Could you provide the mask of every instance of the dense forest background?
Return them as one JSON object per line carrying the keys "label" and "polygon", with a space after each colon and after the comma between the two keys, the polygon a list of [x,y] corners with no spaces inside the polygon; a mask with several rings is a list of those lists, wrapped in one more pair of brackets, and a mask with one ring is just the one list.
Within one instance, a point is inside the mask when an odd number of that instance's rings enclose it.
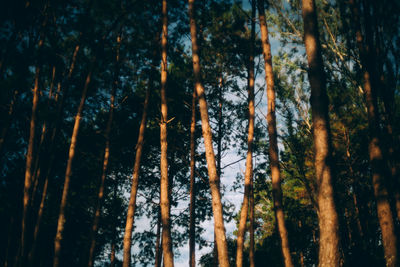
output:
{"label": "dense forest background", "polygon": [[[219,0],[150,0],[146,1],[132,0],[17,0],[2,2],[0,11],[0,263],[4,266],[174,266],[183,256],[189,260],[181,266],[399,266],[400,206],[400,2],[391,0],[259,0],[241,1]],[[233,232],[224,230],[227,224],[236,226]]]}

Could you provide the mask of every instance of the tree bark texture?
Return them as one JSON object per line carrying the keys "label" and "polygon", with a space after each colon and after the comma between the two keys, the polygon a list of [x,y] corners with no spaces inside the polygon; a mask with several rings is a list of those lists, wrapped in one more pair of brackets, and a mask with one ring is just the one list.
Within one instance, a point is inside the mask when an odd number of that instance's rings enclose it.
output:
{"label": "tree bark texture", "polygon": [[267,118],[269,141],[269,158],[271,173],[272,187],[272,191],[276,223],[278,227],[279,237],[280,237],[283,260],[286,267],[292,267],[293,264],[290,252],[289,239],[284,217],[282,197],[281,181],[279,165],[279,155],[277,137],[277,133],[275,109],[275,96],[274,77],[272,63],[271,47],[269,41],[268,30],[265,17],[264,4],[263,0],[259,0],[258,5],[260,24],[263,53],[265,64],[264,63],[265,71],[265,78],[267,85]]}
{"label": "tree bark texture", "polygon": [[166,93],[167,81],[167,44],[168,28],[167,5],[167,0],[162,0],[162,36],[161,43],[162,47],[161,62],[161,109],[160,132],[161,153],[160,160],[160,169],[161,173],[160,188],[160,201],[161,211],[162,233],[162,237],[163,259],[165,267],[174,267],[174,259],[172,247],[170,211],[170,200],[169,193],[170,185],[168,177],[168,170],[167,149],[168,145],[167,138],[167,134],[168,114]]}
{"label": "tree bark texture", "polygon": [[308,74],[311,90],[311,98],[310,98],[312,113],[313,133],[315,156],[315,167],[317,187],[318,221],[319,219],[319,266],[339,266],[340,256],[339,252],[338,217],[335,205],[334,198],[332,167],[331,142],[328,109],[328,97],[326,91],[326,82],[318,29],[316,8],[314,0],[302,0],[302,13],[304,25],[304,40],[309,69]]}
{"label": "tree bark texture", "polygon": [[199,104],[202,125],[202,129],[205,146],[209,178],[212,200],[212,206],[214,218],[214,229],[217,246],[219,263],[220,267],[229,267],[228,250],[223,217],[223,211],[219,186],[219,177],[217,174],[215,156],[213,148],[211,128],[209,122],[207,103],[205,97],[204,87],[201,82],[200,69],[197,41],[197,31],[194,16],[194,0],[189,0],[189,10],[190,26],[192,46],[192,55],[195,86]]}

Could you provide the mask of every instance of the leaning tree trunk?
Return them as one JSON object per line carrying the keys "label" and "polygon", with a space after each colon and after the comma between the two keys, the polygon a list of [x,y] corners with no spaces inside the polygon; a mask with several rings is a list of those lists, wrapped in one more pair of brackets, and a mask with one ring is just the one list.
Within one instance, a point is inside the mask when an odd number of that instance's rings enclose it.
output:
{"label": "leaning tree trunk", "polygon": [[96,236],[100,219],[101,207],[103,201],[104,193],[104,187],[105,181],[107,174],[109,161],[110,151],[110,135],[112,126],[114,110],[114,105],[116,93],[118,87],[119,71],[119,65],[120,57],[119,53],[121,41],[121,37],[120,33],[117,37],[117,45],[115,63],[114,77],[112,87],[110,99],[110,103],[109,114],[104,137],[105,137],[105,147],[103,159],[102,173],[101,177],[96,206],[94,219],[93,220],[90,238],[90,245],[88,263],[88,267],[92,267],[94,263],[94,254],[96,243]]}
{"label": "leaning tree trunk", "polygon": [[196,198],[195,191],[195,137],[196,115],[196,93],[194,89],[192,99],[191,115],[190,136],[190,202],[189,209],[190,213],[189,228],[189,267],[195,267],[196,263],[195,254],[195,196]]}
{"label": "leaning tree trunk", "polygon": [[236,267],[243,267],[243,259],[244,241],[249,205],[249,200],[251,191],[252,191],[250,187],[252,183],[253,167],[253,150],[254,128],[255,115],[254,94],[254,53],[255,31],[255,16],[254,14],[255,10],[253,5],[252,14],[252,24],[250,40],[250,53],[248,65],[248,137],[247,142],[248,148],[246,162],[246,166],[244,184],[244,193],[240,216],[237,238],[236,263]]}
{"label": "leaning tree trunk", "polygon": [[[377,213],[382,235],[382,239],[386,263],[387,266],[397,266],[398,262],[395,228],[390,205],[388,191],[386,184],[390,175],[387,169],[387,163],[384,159],[379,122],[379,114],[376,94],[377,94],[376,84],[378,80],[373,66],[374,62],[374,55],[370,40],[364,42],[361,27],[359,15],[359,10],[354,0],[350,0],[350,4],[352,9],[352,15],[356,28],[356,39],[360,54],[364,82],[363,86],[367,109],[370,139],[368,148],[372,174],[372,180],[377,206]],[[370,25],[366,25],[367,39],[372,37],[368,35]]]}
{"label": "leaning tree trunk", "polygon": [[302,0],[302,13],[304,24],[304,39],[309,68],[308,73],[311,90],[311,98],[310,98],[312,113],[313,133],[315,156],[315,167],[317,187],[317,196],[319,227],[320,232],[319,245],[319,266],[339,266],[340,255],[339,253],[338,216],[335,205],[334,196],[332,170],[333,164],[332,159],[330,129],[328,110],[328,97],[326,91],[326,80],[319,37],[316,8],[314,0]]}
{"label": "leaning tree trunk", "polygon": [[145,133],[147,118],[147,113],[149,98],[150,91],[150,87],[152,84],[151,79],[150,79],[145,98],[144,103],[143,110],[137,143],[136,148],[135,160],[133,169],[132,182],[126,222],[125,229],[124,239],[123,244],[123,267],[130,267],[131,255],[132,233],[134,222],[134,217],[136,204],[136,200],[139,178],[141,159],[144,141],[144,137]]}
{"label": "leaning tree trunk", "polygon": [[219,176],[217,175],[215,158],[212,141],[212,136],[208,113],[207,102],[206,103],[204,88],[201,82],[200,69],[197,41],[197,31],[194,16],[194,0],[189,0],[189,10],[190,26],[192,45],[192,55],[195,86],[199,104],[202,124],[202,128],[206,153],[206,159],[208,167],[209,180],[212,199],[212,206],[214,218],[214,230],[216,239],[219,263],[221,267],[228,267],[229,265],[227,243],[223,218],[223,210],[221,200],[221,195],[219,189]]}
{"label": "leaning tree trunk", "polygon": [[161,63],[161,109],[160,132],[161,153],[160,160],[160,169],[161,173],[160,188],[160,196],[162,231],[162,237],[163,259],[165,267],[174,267],[174,262],[172,246],[170,212],[170,204],[169,189],[170,185],[168,177],[168,172],[167,149],[168,144],[167,139],[167,123],[168,123],[166,90],[167,82],[167,43],[168,29],[167,6],[167,0],[162,0],[162,37],[161,42],[162,46]]}
{"label": "leaning tree trunk", "polygon": [[72,177],[72,165],[76,150],[76,147],[78,136],[83,108],[85,103],[88,90],[91,81],[93,69],[95,64],[96,58],[93,58],[89,71],[87,75],[82,93],[80,102],[77,113],[75,119],[71,140],[66,170],[64,183],[59,213],[57,226],[56,235],[54,243],[54,254],[53,267],[58,267],[60,263],[61,245],[65,223],[65,211],[68,201],[68,197],[71,175]]}
{"label": "leaning tree trunk", "polygon": [[269,41],[268,30],[265,17],[264,4],[264,0],[258,0],[258,6],[260,23],[262,46],[263,50],[265,73],[265,77],[267,85],[267,105],[268,109],[267,118],[269,141],[269,156],[272,184],[272,191],[274,206],[275,216],[281,243],[282,254],[285,266],[289,267],[293,266],[292,257],[291,259],[287,228],[286,227],[283,209],[282,196],[281,181],[279,165],[279,157],[277,137],[277,133],[275,109],[275,95],[274,80],[272,64],[271,48]]}

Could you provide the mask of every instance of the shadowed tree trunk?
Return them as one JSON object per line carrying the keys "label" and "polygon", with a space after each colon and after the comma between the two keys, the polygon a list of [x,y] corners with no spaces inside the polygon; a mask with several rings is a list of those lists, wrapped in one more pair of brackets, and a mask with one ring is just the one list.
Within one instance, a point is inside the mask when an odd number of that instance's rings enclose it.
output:
{"label": "shadowed tree trunk", "polygon": [[1,133],[0,138],[0,159],[1,161],[2,153],[3,149],[6,137],[7,137],[8,131],[10,127],[15,108],[14,107],[16,99],[19,93],[18,89],[13,92],[13,96],[8,109],[6,120],[4,123]]}
{"label": "shadowed tree trunk", "polygon": [[168,114],[166,93],[167,79],[167,69],[168,65],[167,60],[167,46],[168,28],[167,5],[167,0],[162,0],[162,36],[161,43],[162,47],[161,62],[161,109],[160,132],[161,153],[160,160],[161,181],[160,182],[160,204],[162,228],[162,237],[163,259],[165,267],[174,267],[174,259],[172,247],[170,211],[170,199],[169,194],[171,185],[168,176],[168,170],[167,149],[168,145],[167,138],[167,134]]}
{"label": "shadowed tree trunk", "polygon": [[204,87],[201,82],[200,69],[197,41],[197,31],[194,16],[194,0],[189,0],[189,10],[190,26],[192,46],[192,54],[194,78],[195,82],[195,87],[198,99],[202,125],[202,130],[204,139],[209,178],[212,200],[212,206],[214,218],[214,227],[215,237],[217,245],[219,265],[222,267],[228,267],[229,265],[227,244],[224,224],[223,219],[223,211],[219,186],[219,177],[217,173],[215,157],[213,148],[211,128],[209,124],[209,120],[207,104],[205,97]]}
{"label": "shadowed tree trunk", "polygon": [[279,165],[279,157],[277,137],[277,133],[275,109],[275,93],[271,49],[268,34],[268,30],[265,17],[264,4],[264,0],[258,0],[258,6],[260,23],[262,46],[263,50],[265,73],[265,78],[267,85],[267,110],[268,108],[267,118],[269,141],[269,158],[271,173],[272,189],[275,217],[281,243],[282,253],[285,266],[289,267],[293,266],[292,257],[291,259],[287,228],[286,227],[283,209],[282,196],[281,181]]}
{"label": "shadowed tree trunk", "polygon": [[314,0],[302,0],[302,13],[304,25],[304,40],[309,69],[308,74],[311,90],[311,97],[310,99],[312,112],[313,134],[315,157],[315,166],[317,189],[318,219],[319,221],[319,266],[338,266],[340,259],[339,249],[338,220],[334,199],[332,168],[333,164],[332,160],[330,128],[328,110],[328,97],[326,91],[326,80],[321,52],[321,48],[319,38],[316,9]]}
{"label": "shadowed tree trunk", "polygon": [[162,248],[160,247],[161,231],[161,215],[160,208],[160,204],[159,202],[158,209],[158,213],[157,224],[156,235],[155,254],[155,267],[159,267],[161,266],[162,254]]}
{"label": "shadowed tree trunk", "polygon": [[380,125],[379,124],[379,114],[377,100],[377,90],[376,86],[378,81],[374,67],[375,58],[371,40],[370,26],[366,21],[366,42],[361,31],[359,9],[354,0],[350,0],[350,4],[352,11],[352,16],[356,29],[356,39],[359,50],[362,67],[363,81],[363,86],[367,109],[369,129],[369,147],[368,145],[369,156],[372,172],[372,182],[377,205],[377,213],[382,235],[382,239],[386,263],[387,266],[397,266],[398,262],[397,253],[397,244],[392,213],[389,201],[388,189],[386,183],[389,179],[390,174],[385,161],[382,146]]}
{"label": "shadowed tree trunk", "polygon": [[[252,192],[251,188],[253,171],[253,150],[254,128],[255,115],[254,94],[254,53],[255,31],[255,9],[253,4],[252,7],[252,15],[250,43],[250,52],[248,66],[248,135],[247,142],[248,148],[246,160],[246,167],[244,181],[244,193],[240,216],[237,238],[236,263],[236,267],[243,267],[243,258],[244,242],[247,218],[248,216],[249,203],[250,193]],[[255,0],[251,1],[255,3]]]}
{"label": "shadowed tree trunk", "polygon": [[191,117],[190,134],[190,204],[189,208],[190,212],[189,231],[189,267],[195,267],[196,263],[195,254],[195,137],[196,115],[196,93],[194,89],[192,99]]}
{"label": "shadowed tree trunk", "polygon": [[89,252],[88,267],[92,267],[94,263],[94,255],[96,243],[96,236],[100,219],[101,207],[104,195],[104,187],[105,181],[107,174],[110,152],[110,135],[112,126],[114,110],[114,105],[116,93],[118,87],[119,71],[119,65],[120,57],[119,53],[121,42],[121,34],[119,34],[117,38],[117,43],[115,63],[114,77],[113,81],[111,94],[110,98],[110,102],[109,115],[107,123],[104,138],[105,136],[105,149],[103,159],[102,173],[99,186],[98,197],[95,210],[95,215],[93,220],[90,238],[90,247]]}
{"label": "shadowed tree trunk", "polygon": [[80,101],[75,119],[69,150],[69,154],[67,164],[63,189],[60,207],[58,219],[56,235],[54,243],[54,254],[53,267],[58,267],[60,263],[61,245],[65,223],[65,211],[68,201],[68,197],[71,175],[72,177],[72,165],[76,150],[76,146],[80,127],[81,118],[89,86],[91,81],[93,69],[95,64],[96,59],[95,56],[92,60],[90,68],[86,78]]}

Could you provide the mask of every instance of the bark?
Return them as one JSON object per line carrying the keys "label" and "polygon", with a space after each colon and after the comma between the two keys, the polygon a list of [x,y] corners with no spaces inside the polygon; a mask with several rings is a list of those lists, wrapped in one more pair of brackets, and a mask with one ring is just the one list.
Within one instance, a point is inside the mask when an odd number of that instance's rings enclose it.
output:
{"label": "bark", "polygon": [[53,267],[58,267],[60,263],[61,245],[65,223],[65,211],[68,201],[68,197],[71,175],[72,177],[72,166],[75,155],[77,142],[81,119],[82,114],[89,86],[91,81],[94,65],[96,60],[94,58],[91,63],[90,69],[87,75],[82,93],[80,102],[75,119],[74,124],[69,151],[64,183],[59,213],[56,234],[54,244],[54,252]]}
{"label": "bark", "polygon": [[190,134],[190,203],[189,208],[190,212],[189,231],[189,267],[195,267],[196,260],[195,257],[195,137],[196,115],[196,93],[194,89],[192,99],[191,117]]}
{"label": "bark", "polygon": [[385,183],[389,180],[390,174],[387,168],[387,163],[384,158],[384,153],[382,145],[380,125],[379,124],[379,114],[377,100],[377,82],[379,78],[375,77],[374,64],[375,60],[371,39],[368,34],[371,30],[368,24],[366,26],[366,42],[361,31],[361,27],[358,7],[354,0],[350,0],[350,4],[352,9],[352,15],[356,29],[356,39],[360,54],[363,76],[363,85],[364,93],[367,109],[369,132],[370,137],[368,149],[372,173],[372,182],[377,205],[377,210],[378,218],[381,230],[383,244],[386,263],[387,266],[397,266],[398,262],[397,249],[397,242],[392,214],[389,199],[388,189]]}
{"label": "bark", "polygon": [[167,149],[168,145],[167,138],[167,123],[168,123],[166,90],[167,82],[167,44],[168,28],[167,5],[167,0],[162,0],[162,38],[161,42],[162,46],[161,71],[161,110],[160,133],[161,152],[160,161],[161,180],[160,183],[160,201],[161,211],[162,233],[162,237],[163,259],[165,267],[174,267],[174,261],[172,247],[170,212],[170,204],[169,189],[170,185],[168,177],[168,172]]}
{"label": "bark", "polygon": [[339,248],[338,221],[338,217],[335,205],[334,198],[332,167],[333,168],[330,129],[328,110],[328,97],[326,91],[326,81],[318,30],[316,7],[314,0],[302,0],[302,13],[304,25],[304,39],[309,68],[308,74],[311,90],[311,98],[310,98],[312,113],[313,133],[315,156],[315,168],[317,188],[318,219],[319,221],[319,266],[338,266],[340,259]]}
{"label": "bark", "polygon": [[221,196],[219,188],[219,177],[217,173],[216,166],[215,156],[213,148],[211,128],[209,122],[207,103],[205,97],[204,87],[201,82],[199,56],[197,42],[197,31],[194,16],[194,0],[189,0],[189,10],[190,26],[192,46],[192,55],[195,86],[199,104],[202,125],[202,129],[205,146],[209,178],[212,200],[212,206],[214,218],[214,229],[217,247],[219,264],[222,267],[229,267],[228,251],[223,218],[223,210],[221,200]]}
{"label": "bark", "polygon": [[144,102],[143,110],[137,143],[136,146],[136,152],[134,165],[133,170],[131,190],[126,222],[125,229],[124,239],[123,244],[123,267],[129,267],[131,259],[132,232],[134,223],[134,217],[136,205],[136,201],[140,169],[141,160],[147,119],[147,112],[149,99],[150,89],[152,85],[151,79],[149,82],[149,86],[147,90]]}
{"label": "bark", "polygon": [[250,52],[248,66],[248,137],[247,142],[248,148],[246,160],[246,166],[244,184],[244,193],[240,216],[237,238],[236,263],[236,267],[243,267],[243,258],[244,242],[247,218],[248,214],[250,194],[252,190],[251,189],[253,170],[253,150],[254,128],[255,115],[254,94],[254,53],[255,31],[255,16],[254,14],[255,10],[253,4],[252,15],[252,24],[250,40]]}
{"label": "bark", "polygon": [[285,223],[282,200],[281,177],[279,165],[279,155],[277,137],[277,133],[275,109],[275,92],[271,50],[269,41],[268,30],[265,17],[264,4],[263,0],[259,0],[258,4],[262,45],[265,64],[265,77],[267,85],[267,108],[268,106],[267,118],[269,141],[269,157],[271,173],[272,187],[272,191],[275,216],[280,239],[283,258],[284,263],[286,267],[291,267],[293,264],[291,256],[287,229]]}
{"label": "bark", "polygon": [[101,206],[103,201],[104,195],[104,188],[105,180],[107,175],[110,153],[110,135],[112,126],[114,110],[114,105],[116,93],[118,87],[119,71],[119,63],[120,57],[119,52],[121,41],[121,35],[119,34],[117,38],[117,44],[114,75],[110,99],[110,103],[109,114],[104,137],[105,137],[105,147],[103,159],[102,173],[100,183],[95,211],[95,215],[93,220],[90,238],[90,247],[89,252],[88,267],[92,267],[94,263],[94,255],[96,243],[96,236],[100,219],[101,211]]}

